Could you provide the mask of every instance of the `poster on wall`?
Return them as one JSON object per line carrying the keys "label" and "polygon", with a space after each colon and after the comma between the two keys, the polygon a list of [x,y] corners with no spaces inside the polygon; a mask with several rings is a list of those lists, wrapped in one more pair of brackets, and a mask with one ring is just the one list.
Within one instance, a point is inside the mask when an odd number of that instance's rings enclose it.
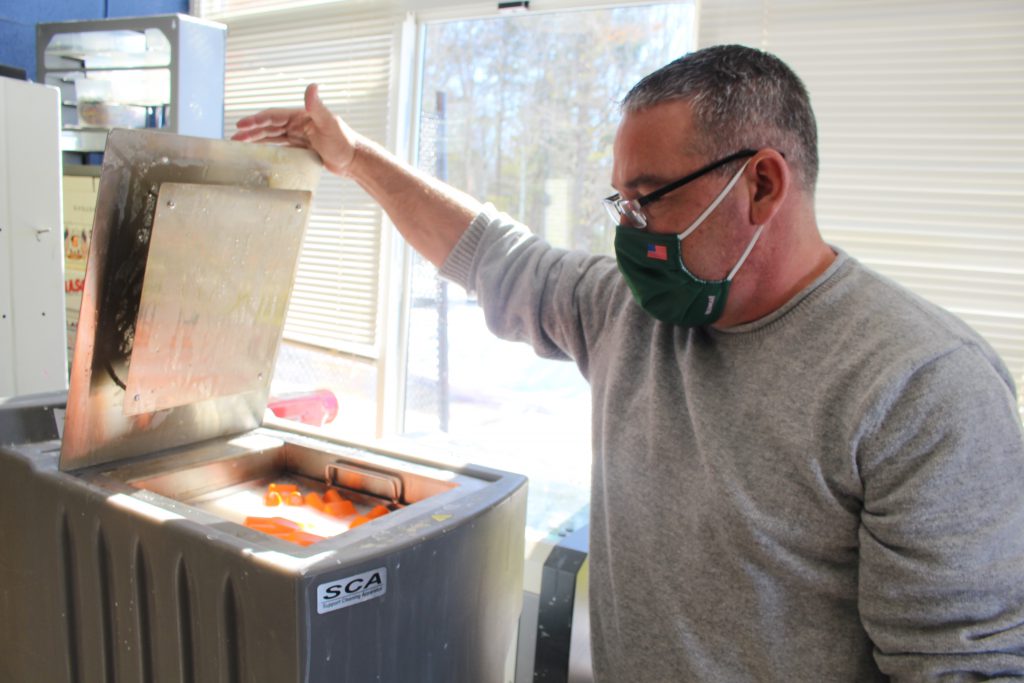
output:
{"label": "poster on wall", "polygon": [[83,290],[99,182],[99,178],[90,176],[73,176],[65,175],[63,179],[63,208],[65,271],[64,280],[67,328],[68,362],[72,359]]}

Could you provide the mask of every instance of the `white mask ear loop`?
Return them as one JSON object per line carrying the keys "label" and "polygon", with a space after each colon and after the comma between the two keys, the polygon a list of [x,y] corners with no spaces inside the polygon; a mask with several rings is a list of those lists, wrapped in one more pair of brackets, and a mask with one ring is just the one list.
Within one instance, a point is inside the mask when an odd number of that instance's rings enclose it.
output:
{"label": "white mask ear loop", "polygon": [[762,233],[765,226],[763,223],[758,228],[754,236],[748,245],[745,251],[737,263],[724,280],[731,281],[751,252]]}
{"label": "white mask ear loop", "polygon": [[724,199],[739,180],[750,160],[748,159],[714,200],[693,222],[686,230],[677,236],[680,242],[688,236],[701,225],[701,224]]}

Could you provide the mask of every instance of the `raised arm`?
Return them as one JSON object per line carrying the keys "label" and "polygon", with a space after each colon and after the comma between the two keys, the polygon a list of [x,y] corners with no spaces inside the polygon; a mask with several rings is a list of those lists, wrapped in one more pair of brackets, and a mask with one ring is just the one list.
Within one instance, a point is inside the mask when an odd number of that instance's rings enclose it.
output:
{"label": "raised arm", "polygon": [[233,140],[306,147],[318,153],[327,169],[337,175],[353,179],[377,201],[413,248],[439,268],[482,207],[478,201],[466,194],[401,162],[385,149],[357,132],[325,106],[319,97],[316,84],[311,84],[306,88],[304,109],[269,109],[239,120]]}

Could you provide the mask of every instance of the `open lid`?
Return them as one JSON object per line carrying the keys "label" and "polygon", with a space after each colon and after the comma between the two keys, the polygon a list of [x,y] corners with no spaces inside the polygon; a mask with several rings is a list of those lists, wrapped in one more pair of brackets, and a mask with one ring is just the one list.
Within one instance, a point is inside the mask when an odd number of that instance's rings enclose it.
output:
{"label": "open lid", "polygon": [[322,168],[316,155],[306,150],[189,137],[151,131],[118,129],[109,133],[101,176],[70,381],[60,461],[61,470],[69,471],[245,431],[260,425],[262,419],[314,189]]}

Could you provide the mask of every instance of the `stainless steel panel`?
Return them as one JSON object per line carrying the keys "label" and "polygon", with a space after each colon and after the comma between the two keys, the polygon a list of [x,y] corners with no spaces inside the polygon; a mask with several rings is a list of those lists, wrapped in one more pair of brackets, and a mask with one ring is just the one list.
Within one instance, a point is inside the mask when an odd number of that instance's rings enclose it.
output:
{"label": "stainless steel panel", "polygon": [[[292,190],[309,193],[316,187],[322,169],[316,156],[309,151],[196,138],[143,130],[113,130],[107,139],[72,369],[60,463],[61,470],[73,470],[250,430],[262,423],[272,362],[254,373],[256,359],[231,366],[230,377],[208,386],[186,388],[185,378],[159,377],[162,387],[150,385],[157,370],[181,371],[184,361],[164,358],[166,335],[188,328],[189,320],[176,321],[176,315],[195,315],[202,302],[181,301],[196,294],[198,285],[192,282],[178,292],[168,291],[142,299],[149,258],[165,267],[170,259],[162,254],[167,199],[160,203],[164,187],[178,194],[181,185],[220,186],[223,191],[211,190],[207,198],[236,196],[231,212],[195,199],[202,193],[193,192],[183,199],[192,215],[184,229],[190,242],[182,245],[166,232],[177,258],[202,259],[191,272],[201,268],[206,277],[222,278],[226,286],[215,306],[238,300],[240,313],[218,335],[212,331],[220,324],[204,312],[202,333],[192,329],[191,344],[201,340],[205,348],[189,349],[191,359],[224,358],[217,349],[222,343],[247,350],[250,340],[265,362],[270,337],[261,305],[277,311],[287,303],[301,231],[294,230],[295,212],[286,212],[274,191]],[[289,283],[289,289],[268,298],[256,281],[271,274]],[[287,248],[274,238],[275,249],[261,249],[256,243],[280,229],[293,243]],[[241,261],[234,241],[254,239]],[[241,199],[241,189],[253,190],[251,203]],[[147,310],[148,305],[173,307],[169,312]],[[199,400],[181,406],[186,394]],[[141,330],[138,361],[133,357]],[[142,408],[131,407],[137,394]],[[272,342],[276,351],[280,328]],[[301,211],[303,226],[309,210]]]}
{"label": "stainless steel panel", "polygon": [[[235,187],[166,183],[159,190],[126,387],[125,415],[138,415],[268,387],[277,346],[282,329],[310,199],[310,192]],[[209,239],[210,229],[217,230],[217,239]]]}

